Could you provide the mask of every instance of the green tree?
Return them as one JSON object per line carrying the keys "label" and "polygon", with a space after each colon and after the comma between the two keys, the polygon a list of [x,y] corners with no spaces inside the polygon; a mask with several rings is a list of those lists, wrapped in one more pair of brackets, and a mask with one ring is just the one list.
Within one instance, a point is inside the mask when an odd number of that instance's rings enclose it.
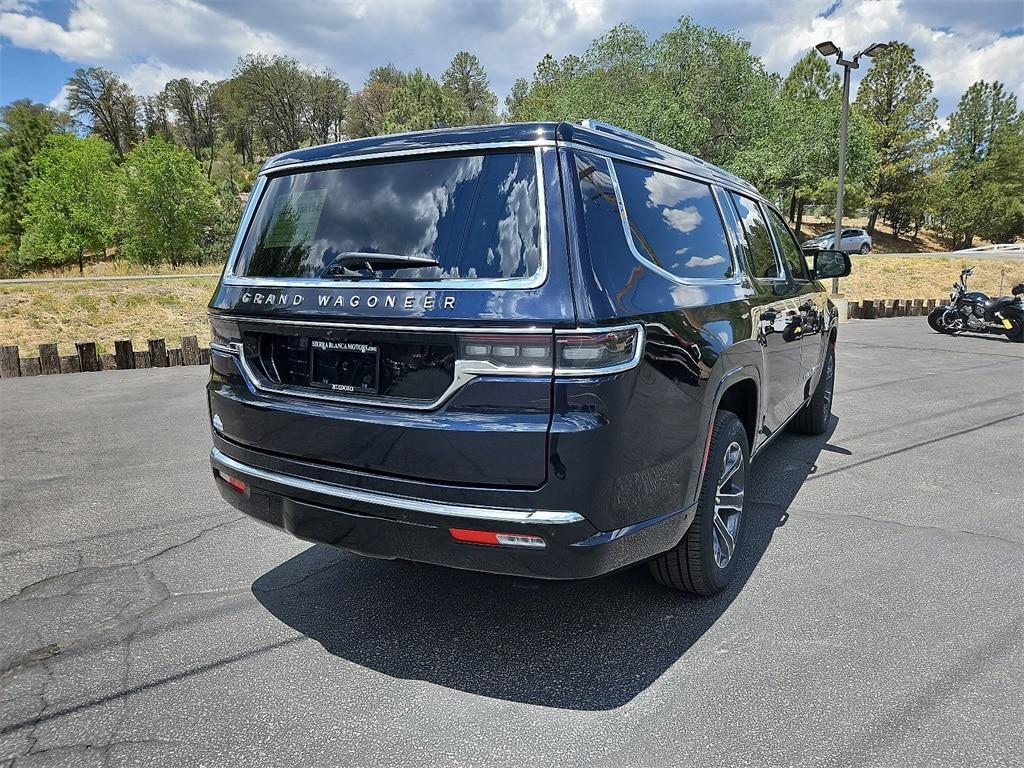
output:
{"label": "green tree", "polygon": [[221,127],[221,139],[228,144],[239,154],[243,165],[250,165],[256,163],[256,120],[253,110],[249,109],[239,96],[239,88],[233,80],[228,79],[217,83],[214,87],[212,95],[212,103],[217,116],[217,121]]}
{"label": "green tree", "polygon": [[232,74],[232,94],[255,129],[255,134],[269,153],[274,154],[303,146],[309,135],[306,119],[307,105],[307,73],[294,58],[280,55],[249,54],[240,58]]}
{"label": "green tree", "polygon": [[772,99],[776,80],[766,72],[760,59],[750,52],[750,43],[737,35],[698,25],[690,17],[683,17],[674,29],[662,36],[655,45],[659,66],[666,74],[670,91],[677,102],[686,106],[694,121],[694,143],[691,150],[714,163],[729,167],[737,151],[764,134],[765,126],[762,118]]}
{"label": "green tree", "polygon": [[19,265],[22,269],[43,266],[62,266],[77,262],[80,272],[84,272],[84,261],[87,254],[101,253],[113,242],[116,232],[115,223],[119,181],[119,173],[114,161],[114,150],[108,142],[97,136],[80,138],[72,134],[59,134],[48,137],[43,147],[32,160],[33,174],[27,185],[23,236],[19,253]]}
{"label": "green tree", "polygon": [[219,114],[214,105],[214,85],[207,81],[197,83],[187,78],[181,78],[168,81],[163,90],[163,99],[174,116],[174,128],[181,144],[187,148],[201,164],[204,160],[204,150],[207,155],[207,179],[211,176],[214,155],[213,148],[217,137]]}
{"label": "green tree", "polygon": [[402,79],[402,83],[395,88],[392,97],[391,109],[387,112],[383,125],[384,133],[393,133],[433,128],[439,125],[451,125],[456,119],[456,109],[451,99],[442,87],[434,78],[418,68]]}
{"label": "green tree", "polygon": [[620,24],[595,40],[581,58],[570,56],[558,61],[549,55],[541,60],[528,87],[518,82],[505,106],[510,117],[517,120],[577,120],[588,116],[610,122],[729,167],[739,150],[766,134],[765,115],[770,106],[777,83],[749,51],[749,43],[734,35],[699,26],[686,16],[674,28],[652,43],[640,28]]}
{"label": "green tree", "polygon": [[78,68],[67,83],[67,103],[70,111],[78,117],[87,119],[92,132],[112,144],[119,160],[123,160],[125,155],[143,136],[137,117],[141,107],[139,99],[133,94],[129,86],[108,70],[101,68]]}
{"label": "green tree", "polygon": [[167,99],[164,90],[153,95],[141,99],[143,135],[147,138],[158,135],[168,140],[173,139]]}
{"label": "green tree", "polygon": [[[828,62],[812,50],[795,64],[770,101],[764,115],[765,130],[744,146],[740,147],[731,164],[731,168],[760,187],[766,194],[773,195],[788,204],[790,218],[797,230],[801,230],[804,207],[809,204],[828,204],[834,202],[838,172],[839,122],[841,118],[841,91],[839,76],[829,68]],[[853,113],[850,117],[847,153],[845,209],[849,210],[863,200],[863,187],[870,180],[874,165],[874,157],[867,120]]]}
{"label": "green tree", "polygon": [[913,49],[902,43],[892,42],[874,61],[859,85],[855,104],[857,111],[870,121],[878,164],[876,178],[870,189],[868,230],[873,232],[879,215],[883,212],[893,223],[907,220],[906,209],[912,209],[935,144],[937,101],[932,96],[933,84],[931,78],[915,60]]}
{"label": "green tree", "polygon": [[505,109],[503,115],[503,119],[509,122],[524,122],[530,119],[530,107],[528,103],[530,92],[530,83],[524,78],[520,77],[516,79],[505,101]]}
{"label": "green tree", "polygon": [[379,135],[384,132],[384,124],[391,110],[395,91],[405,80],[406,76],[391,63],[371,70],[363,88],[350,97],[346,110],[346,132],[352,139]]}
{"label": "green tree", "polygon": [[950,118],[945,144],[949,164],[948,193],[943,217],[946,228],[955,242],[969,248],[975,235],[1004,242],[1024,232],[1024,121],[1024,117],[1017,109],[1016,97],[1000,83],[979,81],[970,86],[961,98],[957,109]]}
{"label": "green tree", "polygon": [[330,69],[308,71],[306,78],[307,99],[306,122],[310,140],[313,144],[323,144],[339,141],[343,138],[345,123],[346,107],[350,94],[349,84],[338,78]]}
{"label": "green tree", "polygon": [[477,57],[467,51],[460,51],[453,58],[449,66],[442,76],[442,85],[454,104],[458,116],[456,121],[461,125],[481,125],[494,123],[496,119],[497,98],[490,88],[486,71]]}
{"label": "green tree", "polygon": [[0,251],[9,249],[13,253],[17,253],[23,230],[21,221],[25,214],[25,197],[26,185],[33,175],[32,159],[41,148],[52,133],[69,131],[73,125],[69,115],[58,113],[41,104],[37,104],[27,100],[19,100],[0,108]]}
{"label": "green tree", "polygon": [[168,263],[174,266],[201,261],[200,237],[216,213],[213,189],[195,158],[187,151],[156,136],[135,148],[126,159],[124,170],[124,207],[123,211],[124,253],[129,259],[146,264]]}

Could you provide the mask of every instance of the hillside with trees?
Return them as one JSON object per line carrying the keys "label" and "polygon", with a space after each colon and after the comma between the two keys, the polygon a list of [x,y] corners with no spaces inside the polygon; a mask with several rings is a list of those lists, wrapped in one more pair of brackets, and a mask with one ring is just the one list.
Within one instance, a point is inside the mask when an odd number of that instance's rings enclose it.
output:
{"label": "hillside with trees", "polygon": [[[805,230],[805,212],[827,210],[835,196],[841,90],[838,74],[812,50],[783,77],[768,72],[741,36],[700,26],[687,17],[655,40],[638,28],[619,24],[594,40],[580,55],[542,58],[531,76],[517,79],[501,111],[483,65],[471,52],[459,51],[439,77],[418,68],[406,73],[387,63],[370,70],[363,84],[352,87],[329,69],[309,67],[289,56],[253,54],[239,58],[228,80],[213,82],[176,78],[152,95],[140,96],[113,72],[97,67],[78,69],[67,83],[65,112],[21,100],[0,108],[0,271],[11,276],[39,269],[82,268],[88,261],[113,258],[141,264],[215,264],[224,261],[247,193],[263,159],[288,149],[386,133],[507,121],[600,119],[638,132],[742,174],[778,203],[798,230]],[[976,82],[964,93],[953,115],[938,116],[932,81],[907,45],[895,43],[873,60],[861,82],[851,112],[847,173],[846,214],[863,214],[872,230],[884,223],[894,237],[916,239],[925,228],[949,247],[967,247],[979,239],[1007,242],[1024,234],[1024,121],[1015,96],[1002,83]]]}

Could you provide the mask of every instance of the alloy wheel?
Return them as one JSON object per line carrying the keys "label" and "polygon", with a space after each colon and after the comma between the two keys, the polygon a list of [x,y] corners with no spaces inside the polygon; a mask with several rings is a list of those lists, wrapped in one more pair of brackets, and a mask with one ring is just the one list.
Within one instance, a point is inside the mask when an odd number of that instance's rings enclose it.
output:
{"label": "alloy wheel", "polygon": [[743,511],[745,474],[743,470],[745,461],[742,449],[738,442],[734,441],[726,449],[717,485],[713,520],[712,541],[715,560],[718,568],[726,568],[735,553],[738,532]]}

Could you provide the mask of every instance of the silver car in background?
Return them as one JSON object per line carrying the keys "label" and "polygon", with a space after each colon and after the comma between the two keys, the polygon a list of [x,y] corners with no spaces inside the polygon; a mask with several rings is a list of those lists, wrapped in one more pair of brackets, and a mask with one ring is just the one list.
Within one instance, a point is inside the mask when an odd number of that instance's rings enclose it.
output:
{"label": "silver car in background", "polygon": [[802,247],[805,251],[822,250],[840,250],[849,254],[858,253],[863,255],[869,253],[872,248],[872,240],[870,235],[866,230],[858,228],[843,228],[841,235],[841,245],[838,249],[834,247],[834,232],[829,232],[803,242]]}

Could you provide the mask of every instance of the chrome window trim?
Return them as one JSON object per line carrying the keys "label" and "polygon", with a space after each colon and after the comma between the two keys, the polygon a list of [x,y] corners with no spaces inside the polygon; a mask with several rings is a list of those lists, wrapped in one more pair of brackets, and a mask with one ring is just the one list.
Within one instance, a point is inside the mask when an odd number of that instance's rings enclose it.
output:
{"label": "chrome window trim", "polygon": [[[258,183],[253,192],[221,281],[223,285],[245,287],[295,288],[300,287],[359,289],[412,289],[453,291],[457,290],[508,289],[528,290],[540,287],[547,281],[550,260],[548,234],[546,180],[543,167],[544,149],[555,145],[551,140],[539,140],[534,142],[510,142],[445,146],[396,151],[291,164],[261,171]],[[535,274],[522,278],[453,278],[418,281],[344,281],[313,278],[258,277],[238,275],[235,270],[244,237],[239,238],[243,231],[247,237],[256,209],[251,202],[254,197],[263,197],[268,176],[287,175],[290,171],[323,166],[336,166],[357,162],[420,156],[434,154],[457,154],[461,152],[515,149],[533,149],[537,184],[540,260]]]}
{"label": "chrome window trim", "polygon": [[642,359],[646,337],[642,322],[603,327],[584,327],[557,329],[532,327],[526,328],[503,328],[416,326],[403,326],[372,324],[344,324],[290,320],[278,320],[217,315],[227,320],[244,323],[289,324],[345,330],[372,330],[438,332],[454,334],[533,334],[554,336],[634,330],[637,336],[633,357],[625,363],[603,368],[561,368],[556,365],[524,366],[499,366],[491,362],[456,359],[453,379],[448,388],[433,401],[413,401],[397,398],[344,395],[269,382],[251,367],[240,342],[225,343],[211,342],[211,350],[237,358],[239,370],[247,385],[255,391],[311,400],[358,405],[371,408],[383,408],[422,411],[434,410],[440,407],[469,382],[482,376],[582,378],[617,374],[637,367]]}
{"label": "chrome window trim", "polygon": [[[765,216],[777,256],[782,259],[785,266],[785,273],[791,281],[803,284],[808,284],[812,282],[810,278],[801,276],[794,275],[787,260],[782,253],[782,248],[775,230],[770,223],[772,213],[778,216],[789,237],[793,241],[802,257],[803,257],[803,251],[793,232],[786,223],[783,214],[774,206],[767,204],[762,204]],[[809,270],[804,262],[805,274],[809,274]]]}
{"label": "chrome window trim", "polygon": [[718,278],[686,278],[678,276],[645,257],[637,247],[631,233],[627,209],[613,160],[607,157],[602,157],[607,166],[615,194],[624,235],[628,246],[635,259],[653,271],[670,281],[680,285],[696,286],[719,285],[733,285],[741,282],[741,277],[722,213],[718,205],[717,198],[714,194],[714,183],[707,180],[689,176],[677,172],[673,173],[628,160],[623,161],[661,173],[668,173],[696,183],[701,183],[709,187],[729,253],[733,276]]}
{"label": "chrome window trim", "polygon": [[397,149],[371,153],[345,155],[306,161],[294,161],[263,168],[259,172],[259,176],[269,176],[279,174],[286,175],[294,170],[326,166],[341,165],[360,162],[435,154],[454,154],[484,150],[517,148],[522,149],[552,147],[557,146],[553,139],[535,139],[537,140],[474,143],[449,144],[424,147]]}
{"label": "chrome window trim", "polygon": [[[753,197],[749,193],[745,194],[734,190],[727,190],[727,194],[732,193],[745,198],[756,206],[764,219],[769,236],[777,269],[781,277],[761,277],[754,275],[750,265],[746,264],[750,279],[761,284],[787,284],[791,282],[788,269],[784,266],[781,254],[776,243],[765,213],[760,207],[764,201]],[[729,200],[729,204],[733,206],[734,211],[745,237],[747,232],[745,224],[733,200]]]}
{"label": "chrome window trim", "polygon": [[680,169],[672,165],[654,159],[625,155],[585,144],[570,141],[558,143],[559,148],[566,148],[602,157],[608,160],[615,160],[645,167],[650,169],[673,174],[693,181],[697,181],[712,185],[718,185],[728,190],[740,192],[748,197],[754,196],[760,199],[761,195],[752,186],[746,187],[734,183],[726,178],[720,178],[713,173],[713,167],[708,164],[708,174]]}
{"label": "chrome window trim", "polygon": [[398,510],[407,510],[445,517],[455,517],[494,521],[524,523],[569,524],[584,521],[583,516],[576,512],[556,510],[525,510],[455,504],[351,488],[270,471],[240,462],[214,447],[211,451],[211,460],[227,469],[272,483],[299,490],[360,503],[366,503]]}

